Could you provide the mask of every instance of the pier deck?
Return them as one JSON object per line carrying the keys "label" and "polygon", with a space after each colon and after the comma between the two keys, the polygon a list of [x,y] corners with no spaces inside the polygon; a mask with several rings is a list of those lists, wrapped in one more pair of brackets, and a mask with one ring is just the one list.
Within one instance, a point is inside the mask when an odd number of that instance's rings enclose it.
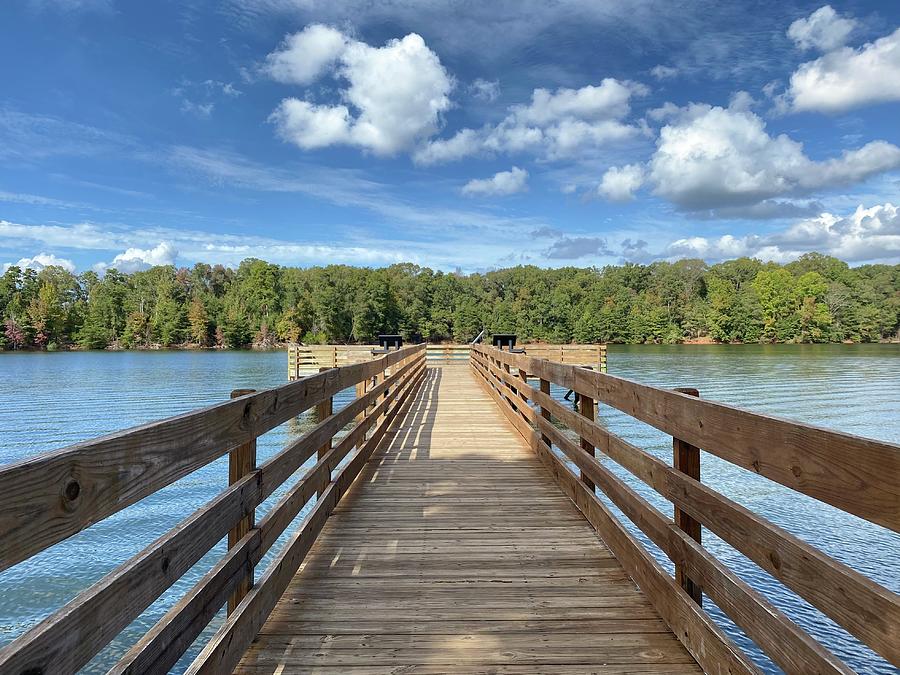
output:
{"label": "pier deck", "polygon": [[637,672],[695,673],[700,669],[569,499],[559,491],[543,465],[481,388],[467,364],[430,368],[416,401],[334,511],[299,571],[235,672],[246,674],[302,672],[513,672],[517,673],[586,672]]}

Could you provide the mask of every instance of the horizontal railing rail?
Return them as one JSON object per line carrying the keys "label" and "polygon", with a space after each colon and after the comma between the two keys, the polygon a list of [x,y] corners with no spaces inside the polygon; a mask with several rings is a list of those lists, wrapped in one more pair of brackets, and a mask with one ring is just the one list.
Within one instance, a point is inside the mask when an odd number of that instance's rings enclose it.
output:
{"label": "horizontal railing rail", "polygon": [[[367,362],[333,369],[273,389],[244,395],[225,403],[89,441],[0,469],[0,545],[4,567],[16,564],[231,451],[231,484],[211,501],[23,635],[0,650],[0,672],[23,673],[74,672],[86,664],[166,590],[230,532],[227,554],[114,666],[112,673],[167,673],[227,601],[230,607],[227,620],[191,667],[192,672],[230,672],[270,612],[330,514],[398,414],[408,406],[425,373],[424,346],[411,346]],[[251,447],[256,437],[315,406],[324,411],[316,425],[257,468]],[[255,585],[252,570],[313,498],[313,508]],[[254,510],[313,456],[318,460],[256,524]],[[336,413],[331,413],[331,397],[355,385],[360,396]],[[351,422],[356,424],[332,446],[331,439]]]}
{"label": "horizontal railing rail", "polygon": [[[690,393],[665,390],[578,367],[477,345],[472,348],[471,366],[494,400],[611,548],[625,568],[704,669],[717,673],[732,665],[736,672],[756,672],[756,668],[701,608],[701,593],[707,595],[779,666],[788,672],[852,672],[849,668],[710,553],[700,542],[700,525],[706,527],[893,664],[900,665],[900,597],[880,585],[700,482],[699,448],[791,488],[895,531],[898,527],[900,447],[706,401]],[[593,401],[610,405],[673,436],[674,467],[608,431],[594,420]],[[666,517],[595,457],[595,448],[637,477],[673,504],[673,517]],[[676,565],[673,579],[595,493],[595,486]],[[550,383],[578,392],[582,404],[578,413],[550,397]],[[581,471],[577,477],[553,450],[554,446]],[[571,439],[562,429],[569,428],[581,441]],[[539,381],[539,387],[528,385],[528,377]]]}

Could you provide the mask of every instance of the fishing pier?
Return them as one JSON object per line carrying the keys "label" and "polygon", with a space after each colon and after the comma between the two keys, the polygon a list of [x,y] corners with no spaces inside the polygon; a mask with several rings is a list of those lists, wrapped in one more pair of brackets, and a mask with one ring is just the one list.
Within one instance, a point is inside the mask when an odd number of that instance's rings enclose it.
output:
{"label": "fishing pier", "polygon": [[[16,565],[228,454],[227,487],[180,524],[0,650],[0,674],[30,675],[75,672],[87,663],[225,537],[228,551],[114,664],[111,673],[167,673],[200,638],[202,646],[186,672],[262,674],[315,673],[756,673],[760,670],[707,611],[710,600],[780,667],[788,673],[849,673],[850,669],[703,546],[703,530],[713,533],[895,666],[900,666],[900,597],[707,485],[702,479],[700,450],[891,531],[900,531],[900,447],[704,400],[695,389],[659,389],[602,372],[599,351],[579,354],[527,346],[524,352],[477,344],[456,347],[412,345],[358,358],[319,355],[302,370],[299,349],[291,362],[291,382],[265,391],[236,390],[233,398],[214,406],[91,440],[0,468],[0,570]],[[673,437],[670,462],[611,433],[602,422],[604,408],[618,410]],[[264,462],[256,462],[256,438],[307,411],[315,411],[315,425]],[[609,467],[617,463],[672,504],[665,512],[654,507]],[[551,384],[579,394],[575,408],[551,397]],[[290,479],[285,494],[265,513],[256,508]],[[636,531],[663,551],[670,565],[654,557]],[[333,397],[350,388],[356,397],[338,410]],[[271,548],[275,556],[266,567],[259,564]]]}

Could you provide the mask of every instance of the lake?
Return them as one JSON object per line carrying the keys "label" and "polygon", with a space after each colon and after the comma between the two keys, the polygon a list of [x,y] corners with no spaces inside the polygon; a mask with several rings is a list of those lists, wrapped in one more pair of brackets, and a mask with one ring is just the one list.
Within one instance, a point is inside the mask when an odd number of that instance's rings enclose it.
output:
{"label": "lake", "polygon": [[[286,355],[282,352],[79,352],[71,353],[0,353],[0,465],[106,433],[221,401],[235,388],[267,388],[286,382]],[[689,346],[610,346],[609,369],[613,374],[665,387],[698,387],[702,397],[900,444],[900,345],[693,345]],[[227,484],[227,458],[222,458],[150,497],[0,575],[0,645],[12,640],[201,506]],[[885,586],[900,593],[900,536],[702,453],[702,469],[704,482]],[[704,531],[704,545],[805,629],[861,673],[893,673],[897,671],[708,531]],[[103,672],[187,590],[191,587],[225,550],[224,540],[86,667],[86,672]],[[598,419],[613,431],[670,462],[671,438],[601,404]],[[306,414],[260,437],[257,449],[262,462],[313,423]],[[731,635],[768,671],[778,672],[736,628],[721,619]],[[672,506],[614,464],[612,468],[667,514]],[[183,671],[200,649],[195,645],[177,666]],[[350,401],[352,390],[336,397],[336,409]],[[259,508],[263,512],[283,494],[284,487]],[[221,615],[200,639],[199,644],[220,624]],[[707,598],[703,605],[722,617]],[[553,395],[561,399],[565,391],[554,389]]]}

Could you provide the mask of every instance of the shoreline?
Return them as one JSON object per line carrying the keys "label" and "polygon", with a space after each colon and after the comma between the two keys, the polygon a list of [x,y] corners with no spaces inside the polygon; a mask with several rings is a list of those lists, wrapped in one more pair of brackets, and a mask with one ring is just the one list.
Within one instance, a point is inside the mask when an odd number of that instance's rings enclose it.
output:
{"label": "shoreline", "polygon": [[[7,353],[79,353],[102,352],[116,353],[133,352],[273,352],[286,351],[290,343],[278,343],[270,347],[254,347],[235,348],[222,346],[208,347],[196,345],[183,345],[166,347],[158,346],[149,346],[129,348],[108,347],[104,349],[85,349],[78,346],[69,346],[52,349],[23,348],[17,349],[0,349],[0,354]],[[702,339],[690,339],[678,342],[616,342],[600,343],[610,346],[756,346],[771,345],[796,346],[824,346],[891,345],[900,345],[900,339],[882,340],[871,342],[855,342],[851,341],[831,342],[721,342]],[[539,342],[520,343],[520,346],[547,344]],[[573,345],[590,343],[567,343]],[[438,345],[454,343],[434,343]]]}

